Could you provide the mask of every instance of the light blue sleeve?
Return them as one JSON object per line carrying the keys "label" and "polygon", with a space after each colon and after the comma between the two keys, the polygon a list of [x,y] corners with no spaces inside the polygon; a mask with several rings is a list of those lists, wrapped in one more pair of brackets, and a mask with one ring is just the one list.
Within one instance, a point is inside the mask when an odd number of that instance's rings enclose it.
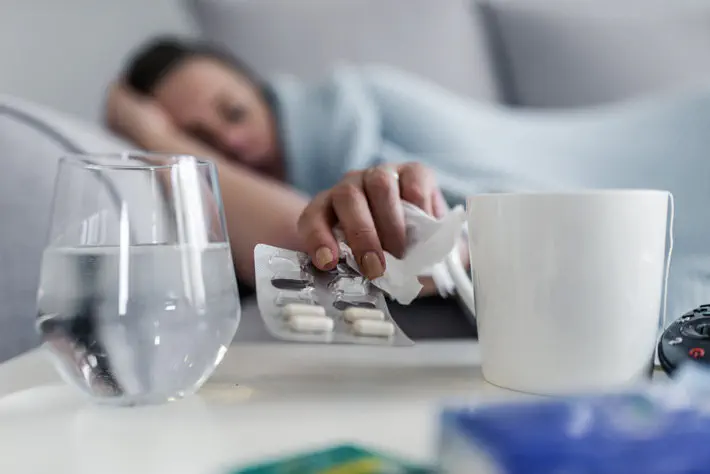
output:
{"label": "light blue sleeve", "polygon": [[358,73],[352,68],[340,67],[322,81],[314,84],[308,84],[283,78],[272,82],[280,111],[282,132],[287,160],[289,182],[304,193],[314,195],[333,186],[350,170],[363,169],[378,163],[382,143],[380,111]]}
{"label": "light blue sleeve", "polygon": [[[466,108],[466,123],[457,122],[456,108],[449,107],[451,101],[441,100],[429,90],[429,86],[412,79],[408,76],[379,69],[341,67],[337,68],[325,86],[320,89],[319,102],[327,105],[322,109],[327,112],[321,138],[319,173],[311,178],[317,180],[313,187],[321,190],[333,186],[347,171],[363,169],[385,163],[420,162],[433,170],[449,204],[461,204],[468,194],[499,189],[513,181],[510,175],[501,173],[501,162],[487,166],[485,161],[472,159],[472,156],[460,152],[461,147],[474,154],[475,136],[461,129],[466,126],[484,133],[489,115],[483,112],[479,118],[480,127],[471,121],[470,109]],[[439,119],[426,113],[432,109],[440,112]],[[448,129],[457,139],[446,137],[442,129]],[[444,145],[439,147],[435,143],[446,138]]]}
{"label": "light blue sleeve", "polygon": [[[512,140],[516,127],[510,125],[507,114],[502,114],[497,106],[477,102],[457,95],[435,84],[415,76],[387,66],[368,66],[360,70],[362,83],[379,114],[381,140],[383,144],[381,160],[387,162],[406,160],[419,162],[433,170],[449,204],[461,203],[467,195],[531,187],[536,176],[527,173]],[[526,129],[522,133],[535,133]],[[545,180],[550,179],[539,172]]]}
{"label": "light blue sleeve", "polygon": [[330,139],[328,143],[327,152],[331,160],[339,162],[341,175],[350,170],[363,169],[371,166],[376,163],[382,146],[381,135],[381,120],[379,111],[371,95],[359,76],[353,69],[342,67],[337,69],[333,76],[332,107],[333,113],[330,125]]}

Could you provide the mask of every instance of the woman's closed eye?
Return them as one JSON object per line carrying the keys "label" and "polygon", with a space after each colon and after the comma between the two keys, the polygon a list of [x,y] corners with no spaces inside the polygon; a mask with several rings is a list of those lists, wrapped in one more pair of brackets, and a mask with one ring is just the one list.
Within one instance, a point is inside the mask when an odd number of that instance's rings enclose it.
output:
{"label": "woman's closed eye", "polygon": [[225,145],[223,141],[219,140],[215,135],[205,128],[198,125],[189,127],[185,128],[185,130],[189,135],[216,150],[222,153],[228,157],[238,159],[238,155],[235,150]]}
{"label": "woman's closed eye", "polygon": [[221,112],[224,119],[231,123],[238,123],[242,121],[246,115],[247,111],[244,107],[238,106],[227,106],[223,107]]}
{"label": "woman's closed eye", "polygon": [[198,125],[186,127],[185,131],[194,138],[198,140],[211,146],[215,146],[219,141],[215,139],[214,135],[204,128]]}

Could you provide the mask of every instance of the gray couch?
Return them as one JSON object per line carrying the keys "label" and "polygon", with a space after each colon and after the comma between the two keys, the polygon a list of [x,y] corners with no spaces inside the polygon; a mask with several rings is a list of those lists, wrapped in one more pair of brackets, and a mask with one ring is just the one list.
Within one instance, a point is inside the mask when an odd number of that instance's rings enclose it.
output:
{"label": "gray couch", "polygon": [[[303,0],[166,0],[113,2],[109,9],[86,3],[47,2],[41,9],[15,1],[6,6],[0,1],[0,94],[0,145],[0,273],[0,361],[33,347],[38,342],[32,325],[38,266],[46,231],[56,157],[71,151],[112,151],[128,146],[98,128],[103,90],[132,49],[149,36],[166,32],[202,36],[233,50],[262,73],[289,72],[308,78],[322,73],[338,60],[353,62],[384,62],[427,77],[460,93],[484,101],[504,102],[514,106],[553,107],[587,106],[705,82],[710,75],[710,5],[703,1],[595,0]],[[257,337],[260,329],[247,329],[241,337]],[[89,27],[103,32],[101,38],[87,36]]]}

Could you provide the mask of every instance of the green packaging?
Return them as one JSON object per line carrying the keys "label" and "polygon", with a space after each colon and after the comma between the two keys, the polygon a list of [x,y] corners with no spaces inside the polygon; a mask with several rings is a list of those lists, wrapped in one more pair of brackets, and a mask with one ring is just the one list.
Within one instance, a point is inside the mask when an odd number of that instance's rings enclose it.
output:
{"label": "green packaging", "polygon": [[246,468],[234,470],[230,474],[432,474],[432,470],[419,466],[412,465],[401,460],[356,446],[348,445],[343,445],[267,462]]}

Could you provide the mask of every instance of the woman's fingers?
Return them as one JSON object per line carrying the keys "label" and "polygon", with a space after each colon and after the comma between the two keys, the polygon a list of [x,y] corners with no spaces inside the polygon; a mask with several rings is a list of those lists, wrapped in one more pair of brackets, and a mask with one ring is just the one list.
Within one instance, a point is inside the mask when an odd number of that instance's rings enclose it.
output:
{"label": "woman's fingers", "polygon": [[330,270],[335,267],[339,256],[339,249],[338,244],[332,232],[336,219],[329,192],[324,192],[315,197],[300,216],[298,223],[298,230],[305,244],[306,249],[316,267],[322,270]]}
{"label": "woman's fingers", "polygon": [[422,165],[418,163],[408,163],[400,167],[399,172],[399,185],[402,199],[416,205],[430,215],[433,215],[433,206],[432,202],[433,192],[436,188],[434,176]]}
{"label": "woman's fingers", "polygon": [[350,248],[363,274],[369,279],[374,279],[383,275],[385,267],[383,250],[363,187],[362,175],[358,175],[356,179],[352,177],[343,181],[331,191],[333,209],[345,236],[346,241]]}
{"label": "woman's fingers", "polygon": [[378,278],[385,272],[384,250],[400,258],[404,253],[406,244],[406,229],[402,199],[411,203],[439,219],[445,214],[448,208],[438,188],[433,174],[417,162],[399,165],[396,173],[392,169],[385,167],[351,172],[335,187],[318,195],[307,207],[299,220],[299,232],[315,265],[322,270],[330,270],[336,265],[339,255],[339,247],[333,232],[334,226],[339,225],[364,275],[370,279]]}
{"label": "woman's fingers", "polygon": [[433,191],[432,198],[433,216],[438,219],[442,218],[447,214],[450,209],[441,191],[437,186]]}
{"label": "woman's fingers", "polygon": [[364,187],[375,226],[383,248],[396,257],[401,258],[404,254],[406,243],[406,234],[404,214],[401,202],[398,178],[395,171],[382,167],[368,169],[364,174]]}

